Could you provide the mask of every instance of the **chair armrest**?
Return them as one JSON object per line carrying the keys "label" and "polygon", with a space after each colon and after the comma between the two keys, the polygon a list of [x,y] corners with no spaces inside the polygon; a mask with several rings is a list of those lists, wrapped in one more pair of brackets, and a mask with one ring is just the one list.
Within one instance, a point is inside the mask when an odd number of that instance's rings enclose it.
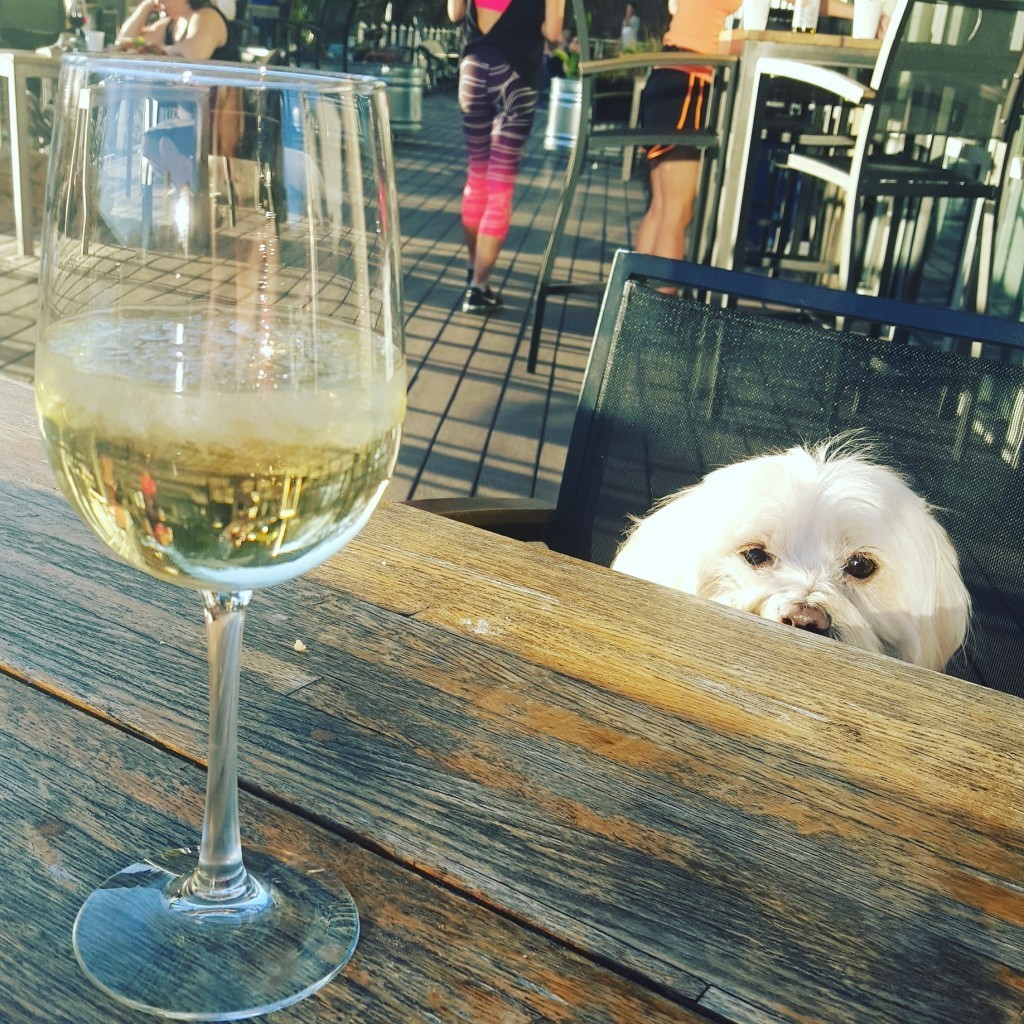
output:
{"label": "chair armrest", "polygon": [[495,498],[457,497],[449,498],[419,499],[406,501],[406,505],[519,540],[545,540],[550,526],[554,519],[554,507],[535,499],[523,498],[500,499]]}
{"label": "chair armrest", "polygon": [[785,155],[780,161],[780,165],[798,173],[805,174],[843,189],[849,190],[853,188],[853,184],[848,159],[845,164],[835,164],[828,161],[793,152]]}
{"label": "chair armrest", "polygon": [[739,60],[736,56],[707,55],[681,51],[663,51],[661,52],[639,52],[606,59],[582,61],[579,68],[580,76],[599,75],[607,75],[618,71],[645,70],[654,66],[684,66],[693,65],[719,67],[735,67]]}
{"label": "chair armrest", "polygon": [[874,96],[874,91],[867,86],[853,79],[823,67],[781,58],[760,58],[755,65],[755,80],[766,76],[781,77],[826,90],[851,103],[858,104]]}

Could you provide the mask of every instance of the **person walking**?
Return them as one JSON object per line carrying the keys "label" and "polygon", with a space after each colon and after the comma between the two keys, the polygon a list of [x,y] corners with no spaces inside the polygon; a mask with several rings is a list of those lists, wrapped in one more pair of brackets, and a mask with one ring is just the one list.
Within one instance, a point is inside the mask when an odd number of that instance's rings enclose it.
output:
{"label": "person walking", "polygon": [[[697,149],[683,145],[656,145],[647,148],[646,155],[650,172],[650,205],[637,230],[634,247],[637,251],[679,260],[685,256],[686,231],[692,219],[700,172],[700,155]],[[710,66],[689,65],[653,68],[641,97],[641,122],[644,127],[659,131],[703,128],[710,104],[713,70]],[[671,21],[663,40],[663,49],[691,51],[698,55],[717,53],[719,37],[727,18],[739,9],[742,0],[667,0]]]}
{"label": "person walking", "polygon": [[508,234],[515,181],[532,124],[537,101],[536,80],[544,54],[544,40],[557,44],[562,36],[565,0],[448,0],[448,15],[453,22],[466,21],[465,40],[460,63],[458,97],[468,154],[466,183],[462,195],[461,217],[468,258],[466,289],[461,308],[464,313],[487,314],[503,305],[500,297],[490,286],[490,276]]}

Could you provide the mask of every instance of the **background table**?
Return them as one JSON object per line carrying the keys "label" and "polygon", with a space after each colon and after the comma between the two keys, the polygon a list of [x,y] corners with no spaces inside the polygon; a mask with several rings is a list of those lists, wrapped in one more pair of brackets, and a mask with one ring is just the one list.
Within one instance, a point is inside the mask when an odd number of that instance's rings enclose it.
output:
{"label": "background table", "polygon": [[[1018,1024],[1024,1005],[1024,836],[1020,764],[1024,703],[1000,694],[773,625],[592,566],[397,506],[381,506],[359,539],[322,569],[253,599],[245,645],[240,739],[245,843],[311,863],[351,887],[365,927],[352,963],[321,994],[271,1018],[278,1022],[560,1022],[795,1024]],[[24,387],[0,381],[0,847],[6,882],[0,900],[0,963],[4,1023],[108,1024],[145,1019],[114,1006],[81,976],[70,950],[70,923],[90,888],[136,855],[193,840],[200,827],[205,733],[205,661],[198,598],[114,563],[55,493]]]}
{"label": "background table", "polygon": [[0,76],[5,82],[12,165],[12,190],[18,248],[21,255],[32,256],[35,226],[35,200],[32,187],[32,158],[45,159],[33,153],[29,131],[27,104],[28,82],[36,80],[49,81],[57,78],[60,68],[60,58],[41,55],[31,51],[0,50]]}

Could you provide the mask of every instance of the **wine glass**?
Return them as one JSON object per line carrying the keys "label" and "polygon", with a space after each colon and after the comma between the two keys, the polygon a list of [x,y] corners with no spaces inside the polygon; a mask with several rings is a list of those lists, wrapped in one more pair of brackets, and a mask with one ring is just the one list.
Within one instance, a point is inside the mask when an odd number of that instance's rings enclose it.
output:
{"label": "wine glass", "polygon": [[110,877],[84,904],[74,925],[74,949],[87,975],[110,995],[136,1008],[186,1020],[236,1019],[285,1007],[327,983],[352,955],[358,936],[358,913],[347,891],[330,891],[312,874],[241,849],[236,780],[236,729],[241,635],[251,591],[294,578],[323,562],[358,532],[382,494],[395,463],[406,403],[397,212],[384,84],[371,78],[142,57],[70,55],[62,67],[43,228],[35,402],[50,461],[70,505],[119,557],[156,578],[202,592],[210,662],[209,769],[201,845],[147,856]]}

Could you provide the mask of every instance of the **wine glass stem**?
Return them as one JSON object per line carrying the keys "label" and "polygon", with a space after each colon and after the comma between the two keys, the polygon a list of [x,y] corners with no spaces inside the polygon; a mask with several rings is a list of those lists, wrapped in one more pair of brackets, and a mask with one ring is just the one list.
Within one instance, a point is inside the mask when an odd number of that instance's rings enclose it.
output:
{"label": "wine glass stem", "polygon": [[237,732],[240,658],[245,613],[252,591],[225,593],[203,591],[208,649],[210,705],[207,793],[199,861],[190,886],[192,897],[221,903],[245,898],[251,889],[241,853],[237,782]]}

